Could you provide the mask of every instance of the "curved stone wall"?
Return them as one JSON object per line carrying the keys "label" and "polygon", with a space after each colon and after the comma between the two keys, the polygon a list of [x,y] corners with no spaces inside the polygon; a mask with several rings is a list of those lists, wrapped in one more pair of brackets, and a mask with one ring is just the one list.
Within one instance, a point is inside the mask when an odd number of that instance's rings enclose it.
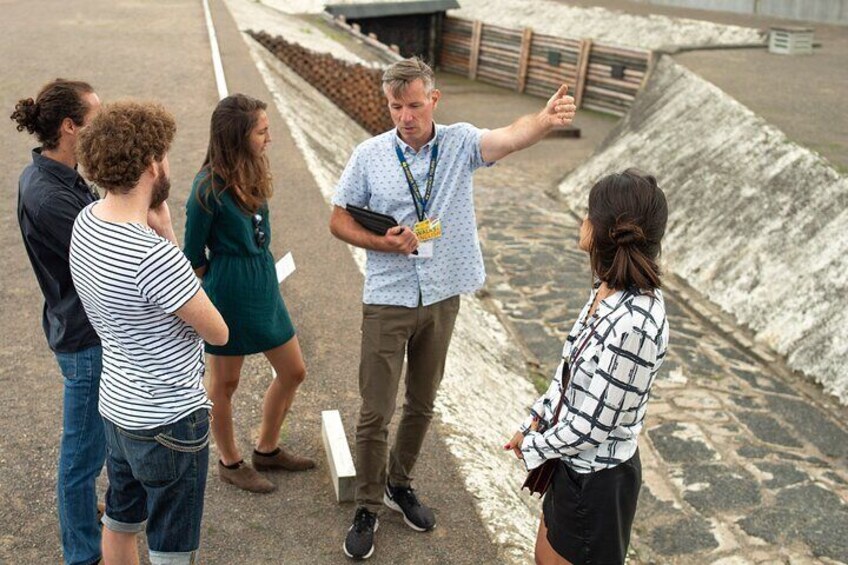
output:
{"label": "curved stone wall", "polygon": [[669,228],[664,248],[666,266],[755,332],[757,339],[788,358],[789,366],[819,381],[826,391],[848,404],[848,372],[843,361],[848,357],[848,212],[848,181],[819,155],[795,143],[719,89],[665,56],[660,59],[633,107],[592,158],[564,180],[559,189],[575,209],[580,209],[593,182],[605,174],[633,166],[655,173],[668,197],[670,208]]}

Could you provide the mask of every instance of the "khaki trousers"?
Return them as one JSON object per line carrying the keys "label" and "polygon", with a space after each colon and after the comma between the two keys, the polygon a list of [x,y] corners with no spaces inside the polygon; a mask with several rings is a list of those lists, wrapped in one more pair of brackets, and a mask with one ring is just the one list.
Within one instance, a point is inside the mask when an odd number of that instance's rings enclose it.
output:
{"label": "khaki trousers", "polygon": [[432,417],[435,399],[444,371],[446,357],[460,303],[459,295],[431,305],[412,308],[382,305],[363,305],[362,339],[359,382],[362,403],[356,430],[356,463],[357,467],[356,502],[374,512],[381,508],[387,473],[388,426],[393,416],[405,352],[407,356],[404,405],[394,444],[389,455],[388,478],[393,486],[410,486],[411,475]]}

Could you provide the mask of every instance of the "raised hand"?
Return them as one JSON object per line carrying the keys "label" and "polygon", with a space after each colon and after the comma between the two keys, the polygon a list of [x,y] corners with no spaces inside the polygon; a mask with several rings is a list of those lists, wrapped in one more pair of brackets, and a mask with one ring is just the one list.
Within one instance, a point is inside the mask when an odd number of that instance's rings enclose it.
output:
{"label": "raised hand", "polygon": [[167,202],[163,201],[160,205],[155,208],[150,209],[148,212],[147,222],[150,228],[154,230],[157,234],[169,240],[176,245],[178,245],[172,224],[170,212]]}
{"label": "raised hand", "polygon": [[555,94],[548,101],[545,108],[542,113],[543,117],[551,127],[559,127],[571,125],[576,112],[576,108],[573,97],[568,95],[568,85],[562,84]]}

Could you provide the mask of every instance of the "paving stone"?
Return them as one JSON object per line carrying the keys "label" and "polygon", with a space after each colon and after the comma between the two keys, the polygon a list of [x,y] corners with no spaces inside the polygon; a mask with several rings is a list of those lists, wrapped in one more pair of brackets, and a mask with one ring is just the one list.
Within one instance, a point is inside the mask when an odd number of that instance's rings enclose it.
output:
{"label": "paving stone", "polygon": [[520,288],[541,289],[551,280],[546,276],[528,268],[522,270],[521,274],[510,275],[509,277],[510,283],[515,287]]}
{"label": "paving stone", "polygon": [[712,361],[709,357],[699,350],[683,347],[675,348],[675,353],[680,357],[688,372],[708,377],[718,377],[725,373],[725,369]]}
{"label": "paving stone", "polygon": [[752,355],[741,349],[734,347],[720,347],[715,350],[724,358],[745,362],[754,362],[757,360]]}
{"label": "paving stone", "polygon": [[747,459],[762,459],[768,456],[772,452],[764,447],[749,443],[745,443],[738,448],[735,452],[741,457]]}
{"label": "paving stone", "polygon": [[799,470],[796,466],[785,463],[758,462],[754,465],[762,471],[771,475],[772,478],[764,482],[764,485],[773,489],[785,487],[802,482],[809,479],[808,475]]}
{"label": "paving stone", "polygon": [[648,431],[651,441],[664,460],[669,463],[695,463],[712,461],[716,457],[716,453],[707,443],[699,429],[693,424],[684,424],[673,422],[658,426]]}
{"label": "paving stone", "polygon": [[494,241],[511,241],[515,239],[513,236],[506,233],[502,231],[498,231],[497,229],[491,229],[487,231],[485,237],[487,240]]}
{"label": "paving stone", "polygon": [[830,467],[829,463],[819,458],[812,456],[804,456],[782,450],[776,452],[777,456],[781,459],[789,461],[793,461],[809,463],[818,467]]}
{"label": "paving stone", "polygon": [[671,400],[674,404],[683,409],[696,411],[713,410],[721,408],[721,402],[713,395],[700,389],[691,389],[674,396]]}
{"label": "paving stone", "polygon": [[744,395],[736,395],[734,394],[729,397],[732,402],[738,406],[743,408],[752,409],[764,408],[765,406],[763,401],[758,396]]}
{"label": "paving stone", "polygon": [[[658,520],[669,521],[668,518],[672,518],[677,519],[684,516],[683,512],[679,509],[674,507],[673,503],[660,500],[653,494],[649,488],[643,486],[640,491],[638,500],[635,524],[649,524]],[[641,529],[646,530],[646,528]]]}
{"label": "paving stone", "polygon": [[666,556],[685,555],[715,549],[719,545],[712,532],[709,522],[703,518],[699,517],[686,517],[667,525],[658,526],[646,536],[649,540],[650,547],[658,553]]}
{"label": "paving stone", "polygon": [[712,561],[710,565],[753,565],[754,562],[742,557],[738,556],[731,556]]}
{"label": "paving stone", "polygon": [[778,493],[775,503],[759,510],[750,516],[737,523],[749,534],[763,539],[772,544],[781,544],[785,541],[801,539],[806,542],[816,557],[826,557],[837,561],[848,562],[848,536],[846,536],[846,524],[848,524],[848,506],[836,494],[817,485],[804,485],[786,489]]}
{"label": "paving stone", "polygon": [[836,473],[832,471],[827,471],[829,472],[824,473],[824,476],[835,483],[842,485],[848,485],[848,482]]}
{"label": "paving stone", "polygon": [[803,445],[796,439],[774,418],[765,413],[761,413],[748,411],[740,411],[735,414],[749,430],[759,439],[764,442],[792,447],[800,447]]}
{"label": "paving stone", "polygon": [[527,341],[538,341],[551,340],[553,339],[548,332],[547,328],[542,324],[534,322],[515,320],[514,323],[515,327],[519,330],[520,335]]}
{"label": "paving stone", "polygon": [[530,322],[538,323],[542,327],[546,326],[543,321],[544,310],[541,309],[528,302],[524,302],[521,306],[510,313],[511,318],[512,317]]}
{"label": "paving stone", "polygon": [[698,339],[685,336],[685,335],[672,331],[668,342],[676,349],[680,347],[686,347],[692,349],[698,349],[700,342]]}
{"label": "paving stone", "polygon": [[676,335],[681,335],[693,338],[697,340],[702,340],[705,334],[703,329],[700,325],[696,325],[691,322],[690,318],[672,314],[669,311],[669,305],[673,301],[666,301],[666,309],[672,330],[672,339],[671,344],[674,345],[673,336]]}
{"label": "paving stone", "polygon": [[670,318],[671,316],[677,317],[688,318],[688,314],[674,301],[667,301],[665,305],[667,314]]}
{"label": "paving stone", "polygon": [[684,499],[702,514],[713,515],[729,510],[738,510],[751,508],[762,502],[758,482],[750,473],[741,467],[715,463],[711,464],[691,466],[684,466],[683,475],[686,488],[697,486],[697,490],[685,490]]}
{"label": "paving stone", "polygon": [[552,374],[554,370],[560,362],[562,350],[562,343],[557,340],[547,340],[545,341],[528,341],[527,346],[543,367],[546,374]]}
{"label": "paving stone", "polygon": [[772,377],[750,371],[739,369],[732,369],[733,373],[746,381],[754,388],[768,392],[772,392],[784,394],[795,395],[794,391],[785,384]]}
{"label": "paving stone", "polygon": [[656,378],[663,378],[670,372],[677,369],[681,366],[679,362],[671,356],[667,356],[659,370]]}
{"label": "paving stone", "polygon": [[818,408],[811,403],[775,396],[769,396],[767,400],[769,405],[776,415],[794,427],[797,434],[816,446],[821,452],[830,457],[848,457],[848,434],[834,423]]}

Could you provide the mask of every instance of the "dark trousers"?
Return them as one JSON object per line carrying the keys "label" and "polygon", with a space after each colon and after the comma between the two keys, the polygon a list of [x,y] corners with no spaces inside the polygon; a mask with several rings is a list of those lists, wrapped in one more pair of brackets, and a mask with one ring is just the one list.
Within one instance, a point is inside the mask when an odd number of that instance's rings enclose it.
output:
{"label": "dark trousers", "polygon": [[363,305],[362,339],[359,381],[362,404],[356,429],[356,461],[357,469],[356,502],[374,512],[381,508],[387,473],[388,427],[393,415],[405,353],[407,361],[403,410],[394,443],[388,456],[388,480],[395,486],[409,486],[412,472],[432,417],[435,399],[444,371],[446,357],[460,303],[459,295],[434,304],[412,308],[393,306]]}

